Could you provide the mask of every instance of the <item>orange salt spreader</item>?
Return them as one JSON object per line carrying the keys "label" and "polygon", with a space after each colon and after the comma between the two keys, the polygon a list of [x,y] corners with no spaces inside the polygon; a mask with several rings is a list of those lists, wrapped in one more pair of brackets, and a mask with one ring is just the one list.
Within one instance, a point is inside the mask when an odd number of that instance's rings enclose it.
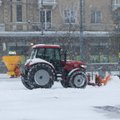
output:
{"label": "orange salt spreader", "polygon": [[8,70],[7,74],[11,77],[19,77],[20,75],[20,66],[19,66],[21,62],[22,59],[21,56],[3,56],[2,58],[4,63],[5,63],[6,66]]}

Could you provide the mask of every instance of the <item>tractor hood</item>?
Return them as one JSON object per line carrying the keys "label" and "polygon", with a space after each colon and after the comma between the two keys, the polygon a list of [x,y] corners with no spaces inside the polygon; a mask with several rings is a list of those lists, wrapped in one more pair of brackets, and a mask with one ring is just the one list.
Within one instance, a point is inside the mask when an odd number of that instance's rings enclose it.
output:
{"label": "tractor hood", "polygon": [[68,60],[67,62],[66,60],[66,65],[64,67],[65,70],[71,70],[77,68],[81,68],[81,67],[86,69],[86,64],[85,63],[80,61],[76,61]]}

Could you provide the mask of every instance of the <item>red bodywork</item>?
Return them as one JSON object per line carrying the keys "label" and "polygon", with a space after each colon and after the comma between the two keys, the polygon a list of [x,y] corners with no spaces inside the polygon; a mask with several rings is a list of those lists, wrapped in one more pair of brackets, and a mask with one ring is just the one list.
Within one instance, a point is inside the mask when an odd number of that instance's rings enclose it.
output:
{"label": "red bodywork", "polygon": [[64,67],[65,70],[69,71],[76,68],[80,68],[81,65],[85,65],[86,64],[80,61],[74,61],[70,60],[72,61],[67,61]]}

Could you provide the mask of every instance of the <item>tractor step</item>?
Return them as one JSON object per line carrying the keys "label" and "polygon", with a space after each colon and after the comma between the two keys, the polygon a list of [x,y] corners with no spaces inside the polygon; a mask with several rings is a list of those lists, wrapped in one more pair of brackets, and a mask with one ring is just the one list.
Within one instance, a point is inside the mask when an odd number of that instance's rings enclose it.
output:
{"label": "tractor step", "polygon": [[61,81],[62,79],[62,74],[57,74],[57,81]]}

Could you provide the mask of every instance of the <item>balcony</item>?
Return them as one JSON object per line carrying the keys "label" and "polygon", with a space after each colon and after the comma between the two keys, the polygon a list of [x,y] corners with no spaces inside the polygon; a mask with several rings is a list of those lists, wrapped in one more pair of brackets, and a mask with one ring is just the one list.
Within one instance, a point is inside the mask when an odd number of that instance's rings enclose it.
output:
{"label": "balcony", "polygon": [[42,27],[42,23],[33,23],[32,26],[32,30],[35,31],[42,31],[42,29],[45,30],[50,30],[51,28],[51,23],[49,22],[44,22]]}
{"label": "balcony", "polygon": [[46,7],[51,7],[52,9],[55,8],[56,4],[57,4],[56,0],[38,0],[39,8],[45,7],[48,8]]}
{"label": "balcony", "polygon": [[119,7],[120,9],[120,3],[118,4],[112,4],[112,10],[114,11],[118,9]]}

